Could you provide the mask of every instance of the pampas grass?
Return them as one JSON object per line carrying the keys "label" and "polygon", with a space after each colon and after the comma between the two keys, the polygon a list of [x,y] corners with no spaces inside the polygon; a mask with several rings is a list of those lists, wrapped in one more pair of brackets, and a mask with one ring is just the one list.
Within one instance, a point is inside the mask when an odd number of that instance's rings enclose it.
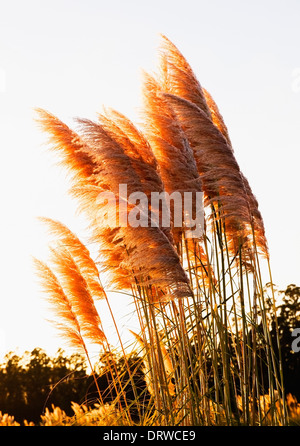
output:
{"label": "pampas grass", "polygon": [[[111,347],[104,332],[96,302],[102,299],[109,306],[134,395],[134,401],[128,401],[124,384],[113,360],[107,362],[117,396],[115,403],[125,416],[127,422],[132,424],[131,405],[138,406],[139,424],[164,425],[277,425],[286,423],[286,411],[280,357],[276,357],[271,344],[260,263],[266,261],[270,267],[270,259],[262,215],[249,183],[239,167],[224,119],[210,93],[201,86],[189,64],[172,42],[162,35],[158,75],[144,74],[143,99],[140,128],[118,111],[106,108],[96,121],[76,119],[77,131],[71,129],[50,113],[38,109],[38,120],[43,130],[49,134],[52,149],[58,154],[61,163],[71,175],[72,184],[70,192],[88,221],[89,242],[96,248],[97,259],[93,259],[86,247],[65,225],[47,218],[41,219],[55,239],[56,246],[51,248],[51,260],[60,278],[44,263],[35,261],[45,290],[49,295],[64,336],[74,346],[83,346],[84,337],[99,344],[111,358]],[[162,225],[162,209],[154,209],[150,199],[153,193],[203,193],[205,217],[202,235],[189,239],[184,227],[176,227],[172,208],[169,228]],[[129,294],[141,332],[132,331],[134,340],[132,348],[142,358],[149,399],[145,403],[134,383],[134,373],[129,366],[126,352],[105,286]],[[137,203],[127,197],[142,192],[147,198],[147,206],[140,211],[148,224],[135,227],[124,224]],[[99,200],[100,193],[113,194],[115,200],[109,209],[107,202]],[[116,211],[115,225],[108,225],[110,213]],[[128,195],[120,197],[120,185],[126,185]],[[268,415],[263,406],[268,391]]]}

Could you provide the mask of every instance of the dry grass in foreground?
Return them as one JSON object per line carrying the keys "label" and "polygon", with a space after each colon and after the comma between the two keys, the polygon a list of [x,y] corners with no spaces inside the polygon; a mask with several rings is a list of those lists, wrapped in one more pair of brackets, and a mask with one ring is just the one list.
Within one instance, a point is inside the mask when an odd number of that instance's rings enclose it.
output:
{"label": "dry grass in foreground", "polygon": [[[70,404],[75,415],[67,416],[65,412],[58,407],[52,406],[52,410],[46,409],[45,413],[41,417],[40,423],[36,423],[25,421],[21,425],[28,426],[126,426],[131,425],[128,421],[118,410],[114,405],[107,404],[102,406],[96,404],[94,408],[90,410],[87,406],[74,403]],[[292,394],[287,394],[287,409],[289,416],[289,426],[300,426],[300,405]],[[20,426],[21,424],[15,421],[14,417],[0,412],[0,426]],[[266,396],[261,398],[264,406],[264,412],[265,424],[268,425],[271,420],[270,411],[270,396]],[[221,417],[221,425],[226,425],[226,416]],[[210,410],[212,419],[214,419],[214,409],[212,404]],[[277,404],[278,411],[280,405]]]}

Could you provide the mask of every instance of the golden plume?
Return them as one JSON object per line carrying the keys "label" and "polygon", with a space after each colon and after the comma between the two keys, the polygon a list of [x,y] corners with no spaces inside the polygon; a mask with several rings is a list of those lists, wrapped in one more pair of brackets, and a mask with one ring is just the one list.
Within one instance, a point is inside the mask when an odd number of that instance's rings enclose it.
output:
{"label": "golden plume", "polygon": [[77,317],[82,334],[85,338],[94,343],[102,344],[105,339],[104,333],[101,327],[102,325],[98,312],[95,306],[93,298],[89,290],[87,283],[74,259],[68,250],[61,247],[59,248],[51,249],[52,255],[52,261],[57,272],[60,277],[61,284],[72,305],[73,310]]}
{"label": "golden plume", "polygon": [[77,133],[71,129],[54,115],[42,109],[38,108],[36,110],[38,117],[36,120],[44,132],[46,132],[49,136],[50,147],[55,153],[59,155],[60,162],[67,170],[71,174],[72,180],[78,184],[81,183],[86,183],[87,179],[89,180],[89,185],[93,180],[93,175],[96,170],[97,172],[97,165],[93,157],[93,155],[88,149]]}
{"label": "golden plume", "polygon": [[195,157],[206,197],[207,204],[213,203],[217,207],[221,204],[223,214],[226,218],[227,235],[230,241],[232,254],[237,253],[239,246],[250,247],[253,243],[252,233],[251,229],[254,225],[254,232],[257,239],[257,243],[265,255],[267,255],[267,245],[264,233],[263,224],[256,200],[247,181],[241,171],[235,158],[227,128],[216,104],[211,95],[200,85],[186,60],[175,46],[163,36],[160,86],[165,92],[165,96],[171,103],[194,151]]}
{"label": "golden plume", "polygon": [[171,193],[174,191],[195,191],[202,192],[202,186],[195,161],[193,152],[175,114],[171,105],[163,95],[160,87],[154,78],[145,73],[144,92],[144,125],[146,137],[149,141],[158,162],[163,181],[167,192]]}
{"label": "golden plume", "polygon": [[[115,246],[124,251],[120,265],[129,275],[133,273],[140,285],[154,285],[167,290],[165,295],[179,296],[191,293],[186,276],[174,247],[166,233],[158,226],[152,226],[151,217],[148,216],[148,226],[131,227],[131,225],[116,228],[111,241]],[[119,133],[113,125],[108,128],[108,122],[103,125],[87,120],[80,120],[82,132],[82,136],[86,141],[88,145],[94,152],[100,166],[97,180],[98,184],[102,183],[102,187],[112,192],[117,196],[119,195],[119,184],[127,184],[128,195],[134,192],[144,192],[147,196],[148,188],[147,176],[150,171],[139,157],[134,157],[128,149],[128,139],[124,136],[122,141]],[[94,224],[94,235],[101,244],[101,226]],[[97,204],[94,199],[94,211],[97,212]],[[159,190],[162,184],[160,179],[158,186]],[[147,256],[147,262],[145,262],[145,252]],[[132,207],[128,206],[130,211]]]}
{"label": "golden plume", "polygon": [[[182,204],[185,192],[193,193],[193,215],[195,215],[196,192],[202,192],[202,183],[197,170],[197,166],[195,161],[193,152],[185,135],[170,104],[161,93],[161,88],[154,78],[147,74],[144,74],[144,107],[143,111],[144,121],[143,125],[146,136],[150,143],[158,163],[160,172],[166,192],[170,195],[174,193],[180,193]],[[184,225],[177,227],[173,223],[173,234],[176,244],[180,241],[185,230]],[[171,206],[171,214],[174,222],[175,214],[174,205],[172,201]],[[184,217],[184,210],[182,205],[182,215],[180,216],[183,223]]]}
{"label": "golden plume", "polygon": [[[242,178],[243,186],[247,196],[251,215],[254,234],[255,243],[257,247],[261,254],[267,257],[269,256],[268,246],[266,237],[263,219],[259,208],[257,200],[254,194],[246,177],[240,172]],[[227,127],[217,105],[211,95],[207,90],[203,88],[204,95],[211,112],[213,122],[225,138],[230,148],[233,150]]]}
{"label": "golden plume", "polygon": [[[76,310],[76,306],[73,305],[72,300],[72,295],[71,297],[66,294],[59,280],[50,267],[45,263],[37,259],[34,259],[34,264],[38,275],[41,281],[41,284],[47,296],[48,302],[49,300],[51,310],[55,313],[56,318],[59,322],[55,321],[51,321],[53,324],[59,331],[62,336],[71,347],[83,352],[86,353],[86,348],[79,319]],[[100,331],[97,336],[97,340],[102,342],[104,335],[102,331]]]}
{"label": "golden plume", "polygon": [[223,135],[228,143],[228,144],[231,148],[232,146],[227,127],[221,114],[218,107],[210,93],[204,88],[202,88],[203,93],[211,113],[211,117],[212,121],[214,124],[219,130]]}
{"label": "golden plume", "polygon": [[[145,136],[127,117],[112,109],[106,110],[104,115],[99,114],[99,120],[101,125],[112,138],[119,143],[126,154],[130,157],[131,163],[141,183],[143,193],[147,196],[148,202],[148,211],[150,216],[153,213],[159,213],[159,209],[155,209],[152,205],[152,192],[160,194],[164,193],[165,189],[161,176],[158,163],[148,140]],[[170,227],[166,227],[160,226],[163,231],[172,244],[174,243]],[[158,222],[160,217],[158,216]]]}
{"label": "golden plume", "polygon": [[205,114],[207,117],[211,117],[211,113],[206,101],[203,90],[191,67],[185,58],[178,49],[166,36],[162,35],[160,51],[160,61],[161,85],[163,90],[167,92],[186,99],[197,105]]}
{"label": "golden plume", "polygon": [[101,283],[98,269],[87,248],[80,240],[76,234],[70,230],[67,226],[60,222],[46,217],[41,217],[39,220],[46,225],[50,234],[54,235],[58,244],[70,252],[76,262],[81,273],[86,281],[88,287],[93,298],[97,298],[101,299],[105,297],[105,293]]}

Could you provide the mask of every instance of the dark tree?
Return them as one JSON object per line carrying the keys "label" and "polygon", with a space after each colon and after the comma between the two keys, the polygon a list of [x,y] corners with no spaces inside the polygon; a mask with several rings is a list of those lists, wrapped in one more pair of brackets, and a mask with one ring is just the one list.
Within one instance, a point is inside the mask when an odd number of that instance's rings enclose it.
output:
{"label": "dark tree", "polygon": [[63,351],[59,350],[55,358],[50,358],[45,352],[38,348],[29,353],[27,352],[21,357],[11,353],[5,356],[3,364],[0,367],[0,410],[4,413],[12,414],[18,422],[22,423],[24,419],[38,423],[41,415],[48,406],[50,409],[52,404],[59,407],[67,412],[71,414],[70,401],[81,403],[85,401],[89,382],[86,372],[86,366],[83,358],[78,355],[73,355],[69,357],[65,356]]}
{"label": "dark tree", "polygon": [[[291,393],[300,401],[300,353],[294,352],[292,349],[292,343],[294,339],[292,335],[293,330],[300,327],[300,287],[293,284],[290,284],[285,291],[281,291],[282,299],[282,304],[277,307],[277,318],[279,330],[279,337],[282,359],[285,390],[286,394]],[[271,336],[275,350],[277,347],[275,321],[273,315],[272,322]]]}

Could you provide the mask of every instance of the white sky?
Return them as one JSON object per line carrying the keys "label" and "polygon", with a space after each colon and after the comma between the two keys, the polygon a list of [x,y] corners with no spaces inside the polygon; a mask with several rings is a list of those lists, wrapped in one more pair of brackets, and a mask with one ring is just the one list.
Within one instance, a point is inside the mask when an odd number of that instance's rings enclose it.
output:
{"label": "white sky", "polygon": [[68,185],[63,171],[56,167],[44,143],[47,136],[40,132],[33,119],[35,106],[45,108],[69,124],[74,116],[94,118],[103,105],[113,107],[135,120],[140,106],[141,70],[156,71],[159,32],[169,37],[185,55],[202,85],[210,91],[219,106],[229,130],[238,161],[260,203],[270,247],[274,282],[283,288],[290,283],[300,284],[300,244],[299,227],[300,211],[297,197],[299,189],[300,109],[300,0],[277,1],[273,0],[209,0],[153,0],[149,2],[133,0],[52,0],[0,1],[0,141],[1,229],[0,354],[19,348],[20,352],[40,346],[51,353],[56,351],[61,342],[46,319],[48,315],[31,266],[31,255],[44,256],[47,251],[43,231],[36,225],[35,217],[41,215],[61,220],[81,236],[82,223],[75,213],[76,205],[67,195]]}

